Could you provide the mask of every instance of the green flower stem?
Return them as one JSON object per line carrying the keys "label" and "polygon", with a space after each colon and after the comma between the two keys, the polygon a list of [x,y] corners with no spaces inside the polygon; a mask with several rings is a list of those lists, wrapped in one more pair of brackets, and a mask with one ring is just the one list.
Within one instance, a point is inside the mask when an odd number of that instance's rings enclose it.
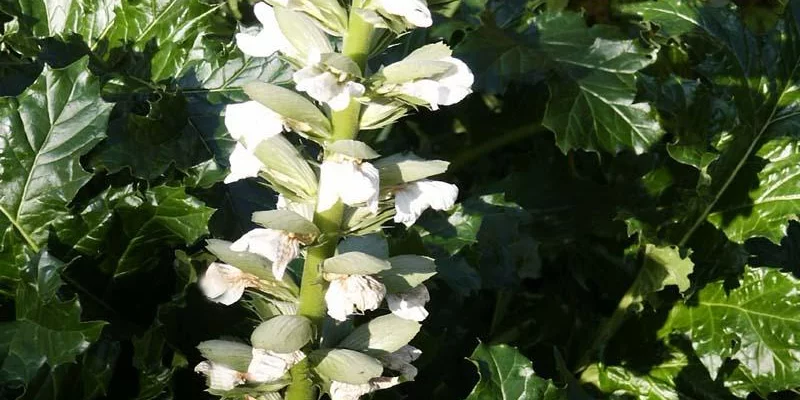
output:
{"label": "green flower stem", "polygon": [[[324,287],[321,266],[324,260],[334,255],[340,232],[344,206],[340,201],[327,211],[314,213],[314,222],[324,235],[324,243],[308,249],[305,261],[300,292],[299,314],[309,318],[320,333],[325,314]],[[348,32],[344,39],[343,54],[354,60],[364,73],[370,47],[373,27],[356,14],[351,11]],[[310,366],[306,358],[291,369],[292,382],[286,392],[286,400],[313,400],[318,397],[315,385],[310,378]],[[332,114],[333,135],[332,140],[341,140],[354,139],[359,131],[360,103],[351,100],[350,107]],[[354,1],[355,8],[358,1]]]}

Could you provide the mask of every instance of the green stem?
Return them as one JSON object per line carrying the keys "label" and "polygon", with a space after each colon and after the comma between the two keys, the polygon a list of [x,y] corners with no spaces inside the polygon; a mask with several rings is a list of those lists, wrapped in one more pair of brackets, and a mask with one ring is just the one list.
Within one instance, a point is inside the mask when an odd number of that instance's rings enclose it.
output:
{"label": "green stem", "polygon": [[[299,314],[309,318],[320,333],[326,309],[324,299],[324,285],[321,266],[324,260],[333,256],[337,245],[343,215],[345,208],[340,201],[331,208],[325,211],[315,213],[314,222],[324,235],[325,240],[322,244],[308,249],[301,282],[300,295]],[[343,54],[351,58],[364,73],[370,48],[373,27],[355,13],[351,12],[348,31],[344,39]],[[310,364],[306,360],[293,366],[291,372],[292,382],[284,395],[286,400],[314,400],[318,397],[316,387],[311,379]],[[333,134],[331,140],[344,140],[353,139],[358,135],[361,104],[352,100],[349,107],[344,110],[332,113]],[[357,8],[358,0],[352,5]]]}
{"label": "green stem", "polygon": [[[591,378],[584,373],[589,370],[585,368],[591,363],[602,350],[605,345],[614,335],[628,316],[629,309],[638,297],[630,290],[623,295],[610,319],[603,324],[600,330],[596,335],[588,350],[582,356],[578,364],[582,369],[579,379],[580,383],[589,383]],[[638,282],[635,281],[631,288],[638,287]],[[637,281],[642,275],[637,276]]]}

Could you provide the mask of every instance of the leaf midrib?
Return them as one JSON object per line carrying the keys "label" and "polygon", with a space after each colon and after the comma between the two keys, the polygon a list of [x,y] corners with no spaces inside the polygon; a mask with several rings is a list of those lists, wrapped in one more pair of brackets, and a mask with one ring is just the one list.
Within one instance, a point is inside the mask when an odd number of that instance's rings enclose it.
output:
{"label": "leaf midrib", "polygon": [[1,204],[0,206],[0,211],[9,221],[12,225],[20,234],[23,238],[28,244],[34,252],[38,252],[40,248],[36,244],[28,234],[10,214]]}
{"label": "leaf midrib", "polygon": [[[49,95],[46,97],[49,127],[48,132],[37,150],[31,142],[31,149],[35,154],[34,158],[25,178],[25,184],[19,198],[19,203],[13,219],[7,210],[3,209],[3,212],[9,220],[16,228],[25,239],[31,248],[38,252],[39,248],[32,239],[28,232],[25,231],[19,223],[20,215],[25,201],[27,197],[27,192],[30,185],[32,175],[38,164],[38,160],[42,152],[49,140],[54,130],[57,121],[64,109],[63,107],[57,116],[50,115],[51,109],[49,103],[51,99]],[[72,99],[77,85],[73,85],[66,99]],[[51,87],[47,78],[45,85],[47,89],[48,94]]]}
{"label": "leaf midrib", "polygon": [[800,319],[795,319],[784,317],[779,315],[766,313],[745,308],[737,305],[733,305],[721,303],[709,302],[703,302],[701,305],[709,308],[713,307],[733,309],[741,312],[746,315],[756,315],[764,317],[793,323],[800,324]]}
{"label": "leaf midrib", "polygon": [[[752,140],[744,155],[742,157],[719,191],[715,194],[713,199],[708,205],[690,228],[680,240],[678,246],[683,247],[691,238],[694,233],[707,219],[711,214],[716,205],[733,182],[752,155],[765,132],[776,122],[785,118],[775,118],[775,115],[780,105],[780,101],[784,94],[791,79],[795,74],[800,63],[800,59],[795,61],[791,72],[787,78],[787,83],[784,84],[768,118],[762,127]],[[729,47],[728,51],[733,51]],[[742,68],[743,74],[745,70]]]}

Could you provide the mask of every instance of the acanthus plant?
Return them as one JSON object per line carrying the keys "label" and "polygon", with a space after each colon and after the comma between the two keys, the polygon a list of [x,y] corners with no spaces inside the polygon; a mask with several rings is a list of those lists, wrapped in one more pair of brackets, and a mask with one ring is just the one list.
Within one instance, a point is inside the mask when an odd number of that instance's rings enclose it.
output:
{"label": "acanthus plant", "polygon": [[203,341],[198,347],[206,359],[194,368],[206,376],[210,392],[226,397],[232,395],[263,399],[316,400],[319,388],[334,400],[349,400],[414,379],[418,370],[411,364],[422,352],[409,345],[427,316],[426,303],[431,299],[424,282],[437,272],[432,258],[415,255],[390,255],[380,227],[390,220],[410,227],[426,209],[447,210],[454,206],[458,191],[455,185],[429,179],[446,171],[449,163],[439,160],[424,160],[410,153],[382,156],[357,138],[360,130],[386,127],[417,107],[437,108],[457,103],[470,93],[474,78],[468,67],[443,43],[423,45],[401,60],[388,65],[372,66],[368,61],[409,28],[431,26],[431,14],[423,0],[384,1],[354,0],[347,9],[334,1],[272,1],[255,3],[254,12],[262,27],[254,34],[243,32],[236,35],[237,46],[253,58],[279,56],[294,69],[290,86],[278,86],[257,80],[243,85],[249,101],[226,106],[225,126],[238,142],[230,157],[229,183],[244,179],[262,179],[279,194],[277,209],[254,212],[252,220],[260,226],[233,242],[210,240],[207,248],[219,260],[209,265],[198,284],[211,301],[231,306],[249,292],[249,303],[262,320],[246,343],[224,340]]}

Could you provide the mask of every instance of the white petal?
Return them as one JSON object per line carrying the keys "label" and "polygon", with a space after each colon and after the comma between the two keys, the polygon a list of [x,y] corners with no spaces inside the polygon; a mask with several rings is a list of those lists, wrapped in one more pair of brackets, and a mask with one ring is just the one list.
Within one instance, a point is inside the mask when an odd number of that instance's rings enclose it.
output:
{"label": "white petal", "polygon": [[292,238],[285,234],[281,238],[276,254],[275,260],[273,260],[272,271],[275,278],[281,280],[289,263],[295,259],[300,254],[300,244],[299,240]]}
{"label": "white petal", "polygon": [[343,84],[342,89],[338,94],[328,101],[328,103],[332,110],[339,111],[346,109],[351,103],[351,99],[363,96],[366,90],[362,84],[355,82],[348,81]]}
{"label": "white petal", "polygon": [[342,321],[346,320],[347,316],[353,314],[357,311],[361,312],[371,310],[377,309],[382,301],[386,294],[386,289],[384,285],[371,276],[353,275],[350,276],[344,275],[332,280],[326,293],[325,298],[328,310],[328,315],[337,320]]}
{"label": "white petal", "polygon": [[256,382],[270,382],[278,380],[283,377],[294,364],[295,364],[306,357],[301,351],[285,354],[255,348],[251,351],[253,356],[248,368],[247,375],[248,380]]}
{"label": "white petal", "polygon": [[237,268],[230,265],[215,262],[210,265],[199,282],[199,286],[202,292],[212,301],[226,305],[230,305],[238,301],[242,296],[247,284],[242,271]]}
{"label": "white petal", "polygon": [[449,57],[443,60],[453,64],[456,68],[444,76],[439,79],[439,94],[437,102],[441,105],[451,105],[459,102],[472,92],[471,88],[474,82],[474,76],[468,66],[462,61],[453,57]]}
{"label": "white petal", "polygon": [[306,92],[314,99],[321,102],[326,102],[332,98],[338,92],[337,88],[339,83],[336,77],[331,73],[320,69],[316,67],[306,67],[296,72],[293,76],[297,90]]}
{"label": "white petal", "polygon": [[238,33],[235,35],[236,45],[243,53],[252,57],[268,57],[275,53],[278,49],[275,44],[270,42],[264,33],[263,30],[256,35],[252,35],[244,33]]}
{"label": "white petal", "polygon": [[440,94],[440,85],[437,81],[430,79],[422,79],[416,81],[404,83],[398,87],[398,91],[408,96],[416,98],[428,103],[433,110],[438,110]]}
{"label": "white petal", "polygon": [[232,286],[220,296],[212,300],[215,302],[220,303],[226,305],[231,305],[235,303],[240,300],[244,293],[246,286],[243,281],[240,283]]}
{"label": "white petal", "polygon": [[327,314],[331,317],[339,321],[345,321],[348,315],[354,314],[355,310],[353,303],[348,300],[344,280],[333,280],[330,284],[325,294],[325,298],[327,309]]}
{"label": "white petal", "polygon": [[360,97],[364,95],[367,89],[362,84],[355,82],[347,81],[345,84],[347,93],[348,92],[351,97]]}
{"label": "white petal", "polygon": [[413,225],[422,213],[428,208],[432,208],[436,210],[447,210],[453,207],[458,195],[458,190],[457,186],[444,182],[428,180],[422,180],[407,184],[395,193],[395,213],[394,221],[409,226]]}
{"label": "white petal", "polygon": [[432,25],[432,17],[425,1],[423,0],[381,0],[380,4],[384,11],[390,14],[401,16],[408,23],[413,26],[422,27],[428,27]]}
{"label": "white petal", "polygon": [[420,188],[416,185],[412,183],[404,186],[403,188],[395,192],[395,214],[394,221],[398,223],[402,223],[409,227],[413,225],[427,207],[427,204],[422,201],[422,193]]}
{"label": "white petal", "polygon": [[380,182],[379,177],[379,170],[366,161],[360,164],[352,163],[352,167],[342,179],[339,189],[339,195],[343,203],[353,206],[363,203],[366,203],[371,212],[376,213],[378,208],[378,198]]}
{"label": "white petal", "polygon": [[360,397],[373,391],[372,387],[369,383],[365,384],[357,385],[340,382],[332,380],[329,392],[330,392],[331,400],[358,400]]}
{"label": "white petal", "polygon": [[386,297],[388,306],[392,313],[401,318],[420,322],[424,320],[429,314],[424,307],[426,303],[431,299],[427,289],[424,285],[420,285],[406,292],[389,294]]}
{"label": "white petal", "polygon": [[453,207],[458,195],[458,187],[454,185],[445,182],[429,180],[422,180],[413,183],[419,188],[426,203],[435,210],[447,210]]}
{"label": "white petal", "polygon": [[237,140],[242,140],[247,148],[253,150],[264,140],[279,134],[283,131],[283,122],[281,117],[270,109],[255,101],[250,101],[242,103],[231,104],[226,107],[224,122],[232,137]]}
{"label": "white petal", "polygon": [[281,239],[284,234],[280,231],[271,229],[258,228],[250,231],[245,234],[239,239],[230,245],[231,250],[239,252],[248,252],[260,255],[268,259],[273,260],[277,258],[278,249]]}
{"label": "white petal", "polygon": [[253,177],[257,177],[264,164],[240,143],[237,143],[233,151],[229,157],[230,167],[230,172],[223,182],[230,183],[243,179]]}
{"label": "white petal", "polygon": [[276,204],[276,208],[282,210],[289,210],[294,212],[304,217],[310,221],[313,221],[314,209],[314,204],[306,202],[299,202],[286,199],[282,194],[279,194],[278,199]]}
{"label": "white petal", "polygon": [[271,229],[256,228],[248,232],[239,239],[230,245],[231,250],[239,252],[248,252],[262,256],[272,261],[272,272],[276,279],[282,279],[287,265],[299,255],[299,240],[290,237],[283,231]]}
{"label": "white petal", "polygon": [[327,160],[322,163],[318,198],[317,211],[324,211],[330,209],[340,198],[344,204],[353,206],[366,203],[373,213],[377,212],[379,188],[379,171],[372,164],[365,162],[358,164],[354,161],[333,161]]}
{"label": "white petal", "polygon": [[386,289],[384,285],[371,276],[352,275],[346,279],[347,298],[353,304],[357,310],[362,311],[374,310],[379,307],[386,294]]}
{"label": "white petal", "polygon": [[334,206],[339,199],[339,187],[343,176],[352,172],[353,167],[348,163],[343,163],[326,160],[321,164],[320,171],[320,181],[318,195],[317,212],[325,211]]}
{"label": "white petal", "polygon": [[195,371],[207,375],[209,388],[219,390],[231,390],[237,385],[244,383],[244,379],[243,374],[226,366],[209,362],[202,362],[195,367]]}
{"label": "white petal", "polygon": [[198,282],[199,287],[205,296],[212,299],[220,296],[230,287],[230,282],[228,278],[229,274],[225,272],[226,267],[235,268],[235,267],[215,262],[208,266],[207,270]]}

